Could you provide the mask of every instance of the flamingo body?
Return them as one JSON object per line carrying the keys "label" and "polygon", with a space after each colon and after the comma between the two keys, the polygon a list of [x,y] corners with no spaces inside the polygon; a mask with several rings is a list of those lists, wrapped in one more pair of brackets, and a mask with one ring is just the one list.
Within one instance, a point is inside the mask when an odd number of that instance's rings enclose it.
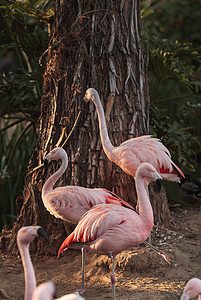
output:
{"label": "flamingo body", "polygon": [[126,249],[135,247],[145,241],[149,234],[153,226],[153,213],[149,198],[144,183],[144,178],[146,178],[150,181],[162,180],[160,175],[150,163],[143,163],[138,169],[136,173],[136,189],[138,197],[139,209],[139,213],[125,207],[114,205],[115,204],[99,205],[95,206],[84,215],[80,220],[74,231],[68,236],[59,249],[58,255],[68,248],[81,248],[83,247],[90,251],[98,254],[115,255]]}
{"label": "flamingo body", "polygon": [[[102,255],[102,254],[115,256],[123,250],[136,247],[147,239],[153,226],[153,214],[151,214],[149,222],[145,226],[137,213],[126,208],[110,204],[106,205],[102,204],[94,207],[83,216],[77,226],[73,233],[70,234],[60,247],[58,255],[68,248],[75,248],[80,249],[83,247],[90,252]],[[135,218],[135,222],[133,222],[133,218]]]}
{"label": "flamingo body", "polygon": [[154,167],[163,179],[171,181],[179,181],[180,178],[184,178],[184,174],[174,163],[171,159],[170,151],[163,145],[159,139],[153,138],[149,135],[146,135],[135,138],[132,138],[124,142],[118,147],[114,147],[109,139],[105,119],[103,108],[100,100],[98,92],[93,88],[89,88],[86,92],[84,98],[86,102],[90,100],[94,102],[98,114],[100,134],[101,138],[102,145],[105,153],[110,160],[116,164],[125,172],[130,175],[134,177],[137,169],[143,162],[147,162],[153,165]]}
{"label": "flamingo body", "polygon": [[162,182],[162,178],[153,166],[148,163],[143,163],[138,167],[136,174],[136,188],[138,199],[139,209],[139,213],[125,207],[119,206],[112,204],[102,204],[95,206],[84,215],[80,220],[74,231],[65,239],[58,251],[58,257],[65,250],[68,248],[84,249],[96,254],[113,256],[113,264],[111,278],[113,293],[113,299],[115,299],[115,278],[114,274],[116,255],[122,251],[127,249],[136,247],[147,239],[153,226],[153,212],[146,189],[144,179],[146,178],[150,181]]}
{"label": "flamingo body", "polygon": [[78,186],[68,186],[53,188],[54,185],[60,176],[63,174],[67,167],[68,159],[66,151],[62,148],[59,147],[54,149],[46,156],[44,160],[48,163],[52,160],[57,160],[61,159],[62,163],[61,167],[51,176],[48,179],[44,185],[42,191],[42,198],[44,205],[48,211],[56,217],[72,223],[77,224],[83,214],[94,206],[98,204],[107,204],[111,203],[116,205],[129,207],[133,210],[133,207],[115,194],[105,189],[97,188],[91,189]]}
{"label": "flamingo body", "polygon": [[198,300],[201,300],[201,280],[197,278],[192,278],[192,279],[188,281],[184,289],[184,291],[181,297],[181,300],[188,300],[196,297],[197,296],[198,296]]}

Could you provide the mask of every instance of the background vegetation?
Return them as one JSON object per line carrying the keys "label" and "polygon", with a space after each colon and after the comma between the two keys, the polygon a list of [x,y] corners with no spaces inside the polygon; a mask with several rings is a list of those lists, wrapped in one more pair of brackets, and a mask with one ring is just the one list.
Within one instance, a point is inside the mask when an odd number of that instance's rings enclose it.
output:
{"label": "background vegetation", "polygon": [[1,191],[0,198],[0,209],[1,213],[0,222],[0,228],[5,224],[12,223],[16,218],[16,213],[15,202],[16,198],[22,194],[24,177],[31,154],[37,135],[37,121],[40,115],[40,104],[42,85],[42,79],[43,69],[42,64],[43,60],[39,63],[40,57],[48,47],[48,43],[50,38],[50,25],[53,18],[52,1],[41,1],[32,0],[28,1],[1,1],[0,12],[0,37],[1,42],[0,47],[0,115],[1,119],[0,124],[0,155],[1,159],[0,180],[0,187]]}
{"label": "background vegetation", "polygon": [[[201,48],[200,31],[201,3],[195,1],[159,0],[161,1],[141,1],[144,30],[144,44],[147,62],[149,63],[149,83],[151,103],[150,113],[151,127],[151,133],[162,139],[163,143],[169,148],[173,156],[173,160],[186,172],[192,172],[197,176],[201,176],[199,165],[201,161],[200,133],[201,121],[201,103],[200,99],[201,87]],[[40,115],[40,102],[42,86],[42,77],[50,35],[53,18],[53,1],[44,0],[38,1],[30,0],[22,1],[1,1],[0,10],[0,34],[1,38],[0,49],[0,154],[1,161],[0,178],[1,193],[0,198],[0,227],[13,222],[16,218],[15,199],[22,194],[23,181],[27,166],[37,135],[37,121]]]}

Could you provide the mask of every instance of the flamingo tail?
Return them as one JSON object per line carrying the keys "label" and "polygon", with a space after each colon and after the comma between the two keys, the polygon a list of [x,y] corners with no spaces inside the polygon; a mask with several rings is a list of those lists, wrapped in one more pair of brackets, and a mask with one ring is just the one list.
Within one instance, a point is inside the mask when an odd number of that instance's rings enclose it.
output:
{"label": "flamingo tail", "polygon": [[[108,200],[110,200],[110,195],[112,196],[111,199],[112,201],[114,196],[119,202],[120,202],[121,206],[131,209],[135,211],[135,209],[128,203],[122,199],[114,193],[110,191],[107,191],[108,195]],[[108,205],[109,204],[112,202],[108,201]]]}
{"label": "flamingo tail", "polygon": [[58,251],[58,255],[57,257],[58,259],[63,252],[64,251],[74,242],[74,232],[72,232],[64,241],[60,247]]}
{"label": "flamingo tail", "polygon": [[178,166],[172,162],[173,169],[175,170],[177,174],[180,179],[183,178],[185,178],[185,176]]}

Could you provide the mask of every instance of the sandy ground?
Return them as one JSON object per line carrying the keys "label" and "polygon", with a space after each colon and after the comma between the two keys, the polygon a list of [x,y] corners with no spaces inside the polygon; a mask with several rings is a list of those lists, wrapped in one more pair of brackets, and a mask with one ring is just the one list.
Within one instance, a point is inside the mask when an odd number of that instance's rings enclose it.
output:
{"label": "sandy ground", "polygon": [[[153,232],[153,244],[165,252],[171,258],[171,265],[167,264],[160,256],[151,250],[143,248],[136,251],[127,251],[123,252],[117,256],[116,274],[116,293],[117,299],[159,299],[180,299],[180,297],[186,281],[193,277],[201,278],[200,258],[201,256],[201,233],[200,229],[201,221],[201,211],[195,211],[190,208],[178,207],[172,210],[175,226],[167,229],[161,226],[155,226]],[[81,286],[81,258],[80,251],[74,250],[67,250],[61,259],[51,256],[45,256],[35,257],[32,252],[32,258],[36,274],[37,284],[41,283],[48,280],[52,280],[56,285],[57,289],[57,297],[76,291]],[[112,295],[110,279],[110,273],[112,265],[112,261],[108,257],[87,254],[86,259],[86,290],[83,296],[87,299],[112,299]],[[24,289],[24,283],[23,270],[20,257],[14,257],[0,254],[0,299],[23,299]]]}

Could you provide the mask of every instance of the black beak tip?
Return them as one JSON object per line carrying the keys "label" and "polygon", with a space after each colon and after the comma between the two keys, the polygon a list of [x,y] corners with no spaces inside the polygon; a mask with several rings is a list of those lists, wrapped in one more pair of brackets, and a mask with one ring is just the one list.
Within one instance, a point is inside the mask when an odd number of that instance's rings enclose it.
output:
{"label": "black beak tip", "polygon": [[156,184],[157,192],[160,192],[163,184],[163,182],[162,178],[158,178],[156,181]]}
{"label": "black beak tip", "polygon": [[42,237],[47,241],[49,241],[49,239],[46,232],[45,231],[41,226],[37,231],[38,235]]}

